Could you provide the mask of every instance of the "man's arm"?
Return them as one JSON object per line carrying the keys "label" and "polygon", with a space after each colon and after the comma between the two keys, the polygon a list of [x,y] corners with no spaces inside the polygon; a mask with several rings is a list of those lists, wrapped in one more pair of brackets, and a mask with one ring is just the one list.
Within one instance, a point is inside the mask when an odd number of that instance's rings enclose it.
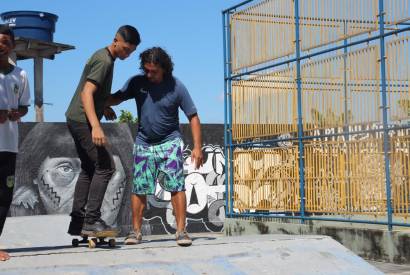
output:
{"label": "man's arm", "polygon": [[105,104],[104,113],[104,117],[108,120],[113,120],[117,119],[116,113],[115,112],[111,107],[111,106],[115,106],[120,104],[121,103],[127,99],[125,99],[117,97],[114,96],[118,94],[111,94],[107,100]]}
{"label": "man's arm", "polygon": [[110,106],[114,106],[118,105],[124,101],[126,100],[118,97],[116,97],[111,94],[108,98],[106,102],[105,106],[109,107]]}
{"label": "man's arm", "polygon": [[201,130],[199,117],[198,114],[195,114],[189,117],[189,119],[193,139],[194,147],[191,156],[191,161],[193,161],[196,169],[198,169],[203,164],[203,160],[202,147],[201,149],[202,143]]}
{"label": "man's arm", "polygon": [[95,110],[93,95],[97,90],[97,85],[87,80],[84,85],[83,89],[81,93],[81,100],[88,120],[91,125],[92,129],[92,137],[93,143],[99,146],[103,146],[106,142],[106,138],[102,129],[100,122],[97,117]]}

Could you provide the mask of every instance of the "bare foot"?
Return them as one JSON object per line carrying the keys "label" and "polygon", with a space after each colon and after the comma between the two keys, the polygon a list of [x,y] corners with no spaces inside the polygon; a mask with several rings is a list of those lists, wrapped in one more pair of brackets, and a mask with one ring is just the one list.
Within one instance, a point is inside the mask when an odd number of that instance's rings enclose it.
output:
{"label": "bare foot", "polygon": [[0,251],[0,261],[5,261],[10,259],[10,257],[8,253],[4,251]]}

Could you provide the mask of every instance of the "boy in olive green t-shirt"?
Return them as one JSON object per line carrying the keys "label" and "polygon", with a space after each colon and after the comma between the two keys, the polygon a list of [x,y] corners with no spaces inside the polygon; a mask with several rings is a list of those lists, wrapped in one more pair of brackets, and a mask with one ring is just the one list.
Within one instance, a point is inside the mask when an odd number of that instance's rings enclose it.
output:
{"label": "boy in olive green t-shirt", "polygon": [[108,183],[115,169],[111,152],[107,149],[107,141],[100,123],[103,114],[106,101],[110,95],[113,75],[114,62],[116,58],[123,60],[130,56],[140,42],[139,32],[132,26],[126,25],[119,28],[111,45],[95,52],[86,64],[76,91],[66,112],[67,126],[74,140],[77,152],[81,161],[81,171],[76,184],[73,205],[68,233],[72,235],[104,233],[116,232],[101,219],[101,207]]}

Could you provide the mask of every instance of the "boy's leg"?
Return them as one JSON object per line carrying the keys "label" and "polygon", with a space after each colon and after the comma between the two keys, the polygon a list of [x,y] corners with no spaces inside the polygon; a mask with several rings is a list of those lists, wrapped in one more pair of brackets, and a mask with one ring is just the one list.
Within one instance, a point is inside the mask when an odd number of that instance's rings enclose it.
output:
{"label": "boy's leg", "polygon": [[75,130],[71,131],[76,144],[77,151],[81,161],[82,171],[77,182],[74,197],[72,216],[79,216],[76,214],[81,214],[84,219],[83,233],[88,234],[96,232],[114,232],[114,230],[105,224],[101,217],[101,207],[108,184],[115,170],[115,167],[112,155],[104,146],[96,146],[92,141],[90,124],[70,122],[68,127]]}
{"label": "boy's leg", "polygon": [[[14,179],[16,160],[16,153],[10,152],[0,152],[0,235],[1,235],[10,206],[12,201],[14,184]],[[0,260],[3,261],[7,260],[11,257],[4,251],[0,251]]]}
{"label": "boy's leg", "polygon": [[[95,167],[94,174],[91,181],[89,191],[85,221],[86,224],[93,224],[97,222],[101,222],[106,223],[101,220],[101,208],[107,187],[110,180],[115,171],[115,167],[112,155],[105,147],[99,146],[94,146],[95,150]],[[112,230],[107,228],[103,230],[107,230],[111,231]],[[96,231],[103,231],[101,230],[96,228]]]}
{"label": "boy's leg", "polygon": [[67,121],[68,128],[74,140],[76,150],[81,162],[81,171],[77,180],[73,198],[73,206],[71,214],[71,221],[69,226],[68,233],[72,235],[80,235],[83,226],[85,214],[85,209],[87,202],[91,180],[94,173],[94,162],[88,157],[86,140],[91,139],[88,126],[84,123],[80,123],[71,121]]}

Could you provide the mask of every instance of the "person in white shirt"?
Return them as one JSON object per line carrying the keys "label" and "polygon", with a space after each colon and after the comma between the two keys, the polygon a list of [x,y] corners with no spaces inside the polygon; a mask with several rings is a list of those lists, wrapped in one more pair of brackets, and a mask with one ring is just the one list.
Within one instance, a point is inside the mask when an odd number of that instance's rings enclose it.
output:
{"label": "person in white shirt", "polygon": [[[0,236],[2,231],[12,199],[14,183],[15,166],[18,149],[18,120],[27,113],[30,99],[29,86],[26,72],[17,66],[10,64],[9,60],[9,56],[12,52],[15,46],[14,33],[7,25],[0,25]],[[8,260],[11,257],[4,251],[0,251],[0,261]]]}

